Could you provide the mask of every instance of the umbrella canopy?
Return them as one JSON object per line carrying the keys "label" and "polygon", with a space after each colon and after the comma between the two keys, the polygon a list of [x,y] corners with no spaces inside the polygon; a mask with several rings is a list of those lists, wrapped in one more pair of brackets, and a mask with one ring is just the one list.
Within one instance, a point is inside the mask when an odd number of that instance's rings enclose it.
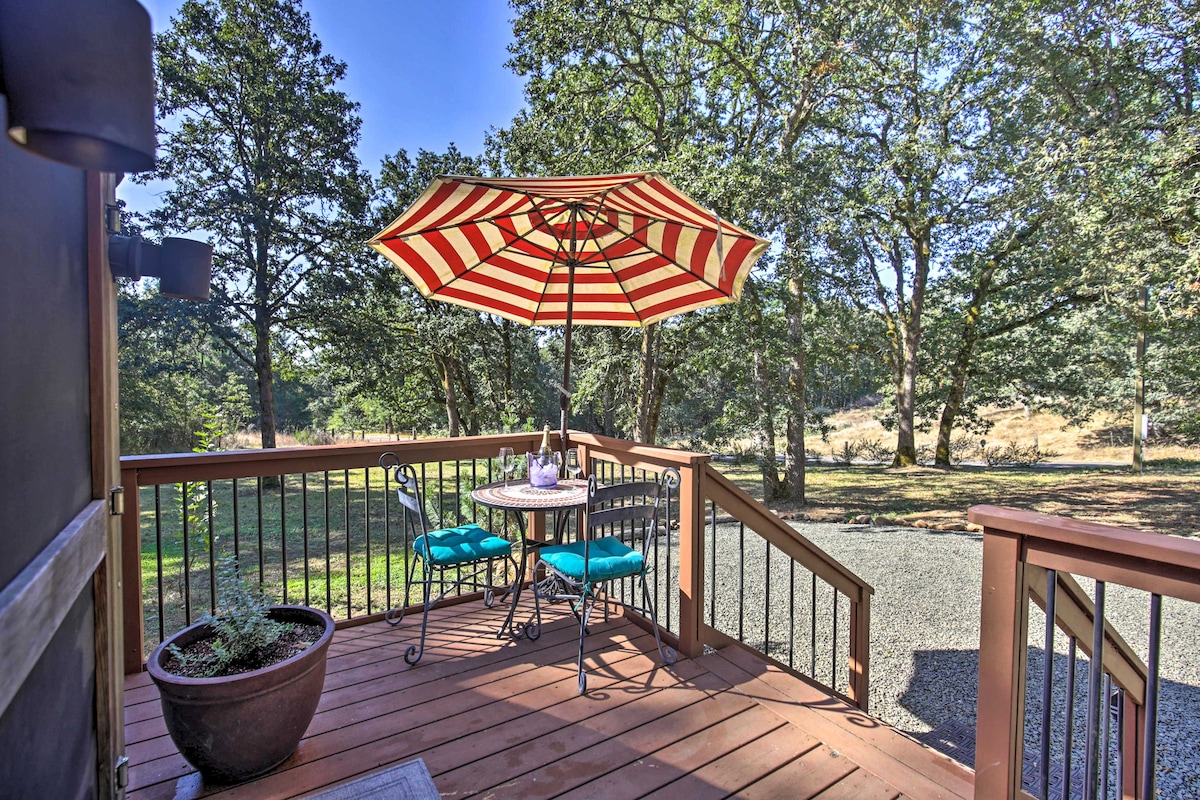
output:
{"label": "umbrella canopy", "polygon": [[655,173],[580,177],[502,178],[439,176],[415,203],[367,243],[398,266],[424,296],[491,313],[526,325],[566,325],[562,429],[565,443],[569,391],[570,345],[572,325],[642,326],[695,309],[737,300],[750,269],[770,243],[718,218]]}

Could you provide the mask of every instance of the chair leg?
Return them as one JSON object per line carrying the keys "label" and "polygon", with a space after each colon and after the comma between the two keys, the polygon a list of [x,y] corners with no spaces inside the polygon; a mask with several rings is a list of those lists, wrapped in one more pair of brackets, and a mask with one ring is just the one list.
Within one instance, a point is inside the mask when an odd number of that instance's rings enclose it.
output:
{"label": "chair leg", "polygon": [[670,665],[676,663],[678,655],[674,648],[664,644],[661,638],[657,619],[654,601],[650,594],[644,572],[640,577],[643,599],[645,606],[649,611],[653,630],[659,652],[665,664]]}
{"label": "chair leg", "polygon": [[410,645],[404,655],[404,659],[410,666],[415,664],[422,658],[426,635],[428,616],[430,610],[433,575],[433,569],[423,561],[424,570],[423,593],[423,609],[420,636],[418,645]]}
{"label": "chair leg", "polygon": [[592,595],[590,589],[585,587],[580,597],[580,605],[578,615],[580,623],[577,664],[578,670],[578,695],[586,694],[587,677],[584,665],[584,646],[587,633],[587,622],[591,612],[595,606],[595,599]]}
{"label": "chair leg", "polygon": [[405,591],[404,596],[399,605],[388,610],[385,614],[385,621],[390,625],[394,626],[399,624],[403,619],[408,602],[408,594],[413,578],[418,557],[413,553],[407,560],[407,578],[405,582]]}

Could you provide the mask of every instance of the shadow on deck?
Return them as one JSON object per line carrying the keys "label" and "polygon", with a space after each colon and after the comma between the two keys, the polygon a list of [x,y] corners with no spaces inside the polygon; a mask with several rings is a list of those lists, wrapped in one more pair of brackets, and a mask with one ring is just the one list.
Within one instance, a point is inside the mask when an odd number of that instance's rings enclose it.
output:
{"label": "shadow on deck", "polygon": [[125,698],[127,752],[131,761],[129,798],[293,798],[417,757],[423,758],[442,797],[681,797],[693,800],[733,796],[751,798],[967,798],[973,796],[973,772],[875,719],[734,647],[663,668],[651,636],[621,617],[595,624],[588,640],[589,694],[576,695],[574,618],[560,607],[545,617],[543,635],[536,643],[495,639],[502,611],[473,604],[440,608],[430,619],[430,642],[420,665],[409,669],[402,658],[420,618],[410,618],[396,628],[379,623],[338,630],[331,647],[325,689],[318,711],[296,753],[276,770],[240,785],[205,785],[175,749],[165,730],[156,689],[144,673],[127,678]]}

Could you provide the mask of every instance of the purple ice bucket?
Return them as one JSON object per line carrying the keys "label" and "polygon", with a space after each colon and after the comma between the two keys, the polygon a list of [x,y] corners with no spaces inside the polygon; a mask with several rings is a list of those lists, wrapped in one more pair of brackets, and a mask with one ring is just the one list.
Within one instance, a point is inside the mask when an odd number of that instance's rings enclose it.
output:
{"label": "purple ice bucket", "polygon": [[558,474],[561,455],[555,452],[548,455],[543,455],[532,453],[527,453],[528,472],[530,486],[534,488],[549,489],[557,488],[558,482]]}

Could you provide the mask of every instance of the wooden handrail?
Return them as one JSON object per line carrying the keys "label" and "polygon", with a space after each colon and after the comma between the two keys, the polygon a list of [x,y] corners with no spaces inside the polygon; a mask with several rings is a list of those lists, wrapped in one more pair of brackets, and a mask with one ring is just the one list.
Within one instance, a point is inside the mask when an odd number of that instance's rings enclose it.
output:
{"label": "wooden handrail", "polygon": [[[1021,796],[1025,671],[1028,636],[1028,597],[1044,606],[1048,568],[1058,571],[1055,622],[1074,637],[1089,655],[1095,605],[1071,575],[1137,588],[1148,592],[1200,602],[1200,541],[993,506],[975,506],[969,510],[969,519],[984,527],[984,546],[976,752],[976,789],[978,797],[1013,798]],[[1102,661],[1104,668],[1126,692],[1124,761],[1130,765],[1122,791],[1125,797],[1136,798],[1139,790],[1134,779],[1144,758],[1144,707],[1148,669],[1125,641],[1106,623]]]}
{"label": "wooden handrail", "polygon": [[417,439],[322,446],[159,455],[127,456],[121,458],[121,471],[135,473],[137,486],[194,481],[260,477],[365,467],[377,463],[379,456],[386,452],[396,452],[403,460],[413,463],[496,457],[499,446],[512,446],[515,452],[535,451],[541,443],[541,433],[518,433],[468,437]]}

